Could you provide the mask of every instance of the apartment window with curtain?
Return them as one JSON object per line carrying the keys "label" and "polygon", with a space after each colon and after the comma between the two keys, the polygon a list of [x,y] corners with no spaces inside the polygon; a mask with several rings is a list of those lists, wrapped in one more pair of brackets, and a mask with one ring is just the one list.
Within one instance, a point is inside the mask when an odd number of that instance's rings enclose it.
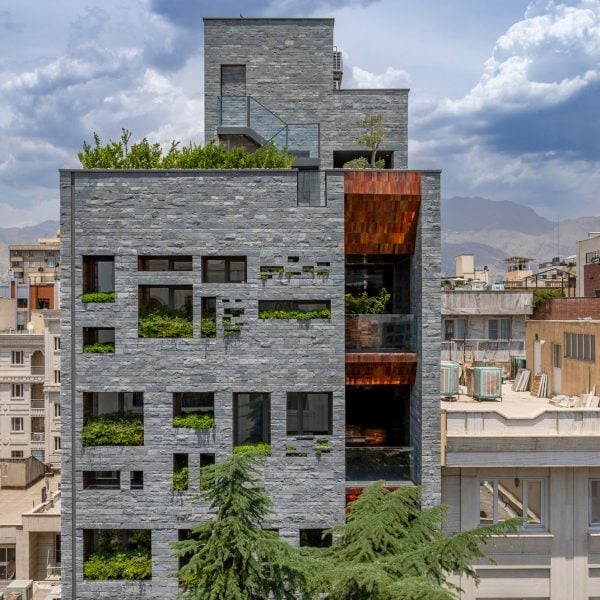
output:
{"label": "apartment window with curtain", "polygon": [[490,339],[507,340],[512,339],[512,320],[509,318],[488,319],[488,338]]}
{"label": "apartment window with curtain", "polygon": [[287,395],[287,435],[327,435],[332,433],[332,393],[299,392],[289,392]]}
{"label": "apartment window with curtain", "polygon": [[254,392],[252,393],[234,393],[233,398],[234,428],[234,445],[265,443],[270,443],[270,393]]}

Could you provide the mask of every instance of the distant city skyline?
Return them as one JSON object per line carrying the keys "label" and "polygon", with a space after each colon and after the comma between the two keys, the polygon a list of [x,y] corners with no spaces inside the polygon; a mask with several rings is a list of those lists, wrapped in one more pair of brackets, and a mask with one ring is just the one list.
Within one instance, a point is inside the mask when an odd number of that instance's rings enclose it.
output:
{"label": "distant city skyline", "polygon": [[600,90],[600,1],[508,0],[494,4],[475,0],[398,2],[394,0],[267,1],[227,0],[217,3],[192,0],[133,0],[125,4],[115,0],[81,3],[71,0],[31,3],[5,0],[0,9],[0,208],[3,227],[27,225],[58,218],[58,168],[78,166],[77,153],[84,139],[91,140],[94,130],[105,140],[118,137],[122,126],[132,130],[136,139],[146,136],[167,146],[172,139],[201,142],[203,135],[202,16],[328,16],[336,18],[336,43],[344,56],[344,87],[410,87],[409,168],[443,168],[443,197],[475,195],[526,204],[549,219],[598,214],[600,181],[600,121],[596,115]]}

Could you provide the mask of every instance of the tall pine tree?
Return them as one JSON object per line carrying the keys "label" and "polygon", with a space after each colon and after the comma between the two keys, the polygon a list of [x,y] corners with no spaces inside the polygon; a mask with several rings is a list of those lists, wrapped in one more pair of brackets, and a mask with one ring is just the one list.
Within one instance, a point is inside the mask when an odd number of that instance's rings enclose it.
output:
{"label": "tall pine tree", "polygon": [[176,555],[189,560],[179,571],[179,578],[183,588],[183,598],[207,600],[265,600],[271,596],[278,600],[295,600],[306,587],[304,564],[297,550],[279,537],[277,532],[261,529],[271,514],[271,501],[260,481],[260,472],[265,460],[256,453],[234,454],[226,461],[207,468],[202,478],[202,495],[216,515],[213,520],[200,523],[193,528],[190,539],[173,543]]}

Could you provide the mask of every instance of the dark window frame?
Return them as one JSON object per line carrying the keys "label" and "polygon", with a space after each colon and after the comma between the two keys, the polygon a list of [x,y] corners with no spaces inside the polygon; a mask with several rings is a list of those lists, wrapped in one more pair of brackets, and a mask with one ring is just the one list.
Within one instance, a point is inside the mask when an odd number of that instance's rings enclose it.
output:
{"label": "dark window frame", "polygon": [[[332,392],[288,392],[286,398],[286,429],[287,435],[332,435],[333,411],[333,396]],[[306,406],[309,395],[327,395],[327,431],[321,430],[307,431],[304,426],[304,414],[308,409]],[[292,396],[297,396],[296,421],[296,428],[290,428],[289,417],[289,402]]]}
{"label": "dark window frame", "polygon": [[[82,258],[82,288],[83,293],[94,292],[105,292],[109,293],[115,291],[115,282],[114,255],[84,255]],[[112,282],[112,289],[98,289],[105,286],[100,285],[99,279],[98,262],[103,262],[112,263],[112,271],[111,276]]]}
{"label": "dark window frame", "polygon": [[[234,446],[239,445],[243,445],[257,443],[265,443],[269,444],[271,440],[271,393],[267,392],[237,392],[233,394],[233,442]],[[240,417],[239,410],[238,397],[243,394],[248,394],[251,396],[263,395],[263,403],[261,409],[262,427],[261,437],[262,439],[254,441],[240,440],[239,437],[240,434],[238,421]]]}
{"label": "dark window frame", "polygon": [[[247,280],[247,256],[229,256],[206,256],[202,258],[202,283],[245,283]],[[207,276],[209,272],[208,265],[209,261],[218,261],[224,261],[223,277],[224,277],[222,281],[209,281]],[[244,266],[244,271],[243,278],[239,280],[231,280],[231,261],[243,262]]]}
{"label": "dark window frame", "polygon": [[[145,272],[193,272],[193,257],[190,255],[148,255],[146,256],[138,256],[138,271]],[[149,262],[154,260],[155,261],[167,261],[168,264],[166,269],[159,269],[149,268]],[[189,263],[189,268],[176,268],[176,262],[182,262]]]}

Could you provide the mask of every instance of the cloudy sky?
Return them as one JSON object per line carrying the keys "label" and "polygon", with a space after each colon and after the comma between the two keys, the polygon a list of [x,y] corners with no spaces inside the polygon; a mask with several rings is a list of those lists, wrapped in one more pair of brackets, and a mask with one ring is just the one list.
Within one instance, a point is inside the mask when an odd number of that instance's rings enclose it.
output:
{"label": "cloudy sky", "polygon": [[58,216],[58,167],[79,167],[76,152],[95,130],[105,139],[118,137],[121,126],[166,145],[173,139],[203,141],[202,16],[331,16],[336,18],[335,42],[344,54],[344,87],[410,87],[409,168],[443,168],[443,196],[478,195],[497,200],[513,200],[531,206],[551,219],[600,214],[600,0],[147,0],[0,0],[0,226],[32,224]]}

